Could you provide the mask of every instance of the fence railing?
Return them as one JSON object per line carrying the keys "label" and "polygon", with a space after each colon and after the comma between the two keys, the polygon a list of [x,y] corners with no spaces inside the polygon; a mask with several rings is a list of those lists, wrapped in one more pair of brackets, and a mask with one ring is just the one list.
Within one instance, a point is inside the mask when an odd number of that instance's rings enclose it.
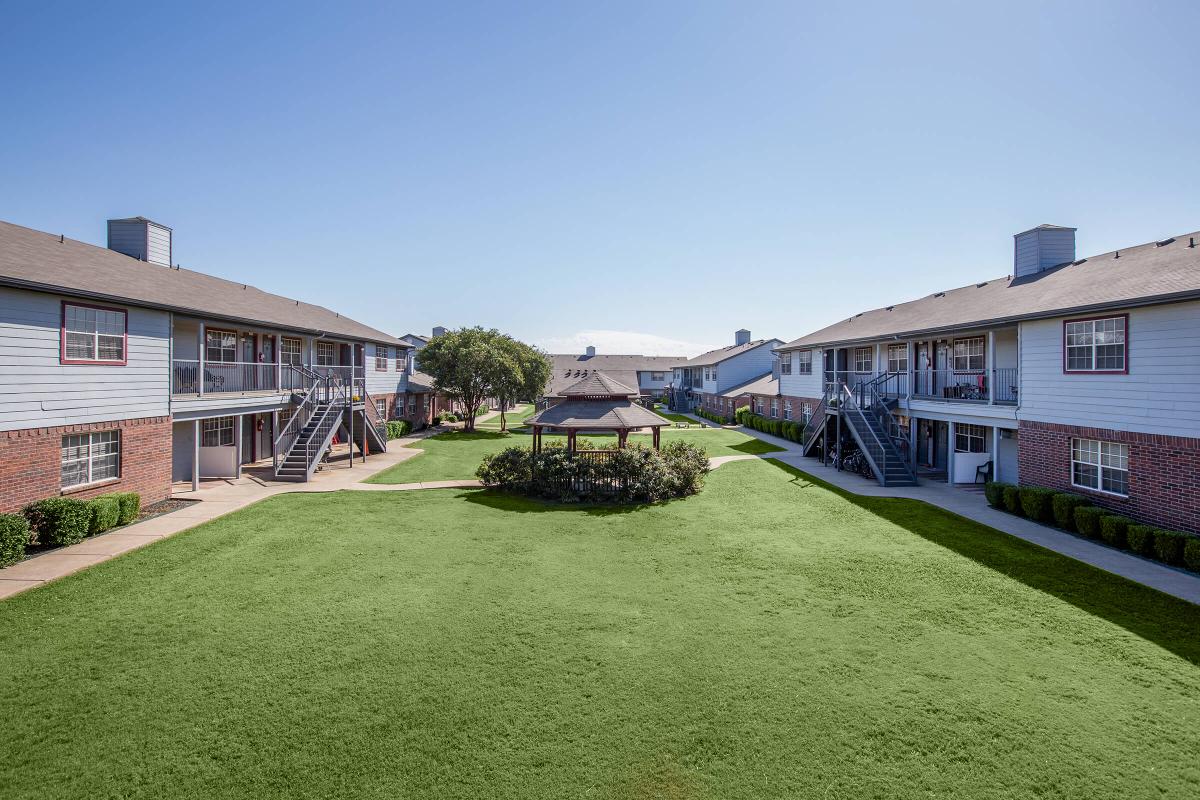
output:
{"label": "fence railing", "polygon": [[204,362],[202,366],[200,360],[174,359],[172,374],[172,393],[177,394],[201,394],[238,393],[260,391],[277,391],[279,386],[278,365],[271,363],[247,362]]}

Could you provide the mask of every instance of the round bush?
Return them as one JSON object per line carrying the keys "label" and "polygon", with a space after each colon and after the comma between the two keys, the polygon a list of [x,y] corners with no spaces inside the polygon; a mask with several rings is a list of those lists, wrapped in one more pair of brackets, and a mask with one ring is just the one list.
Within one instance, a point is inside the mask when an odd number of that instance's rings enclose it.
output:
{"label": "round bush", "polygon": [[1188,536],[1185,541],[1183,551],[1183,560],[1184,566],[1193,571],[1200,572],[1200,536]]}
{"label": "round bush", "polygon": [[1101,518],[1100,533],[1104,542],[1112,546],[1123,548],[1127,546],[1126,537],[1127,527],[1135,521],[1126,517],[1115,515],[1110,515]]}
{"label": "round bush", "polygon": [[135,492],[125,492],[112,495],[118,499],[120,509],[119,524],[124,525],[134,522],[137,518],[141,509],[141,502],[140,495]]}
{"label": "round bush", "polygon": [[985,496],[989,505],[1000,510],[1006,510],[1004,497],[1006,488],[1013,486],[1011,484],[993,481],[985,482],[984,488]]}
{"label": "round bush", "polygon": [[111,495],[102,495],[88,501],[90,515],[88,535],[96,535],[114,527],[120,522],[120,504],[118,499]]}
{"label": "round bush", "polygon": [[63,546],[77,543],[87,536],[91,519],[91,509],[87,502],[69,498],[50,498],[27,505],[24,514],[30,525],[37,543],[42,545]]}

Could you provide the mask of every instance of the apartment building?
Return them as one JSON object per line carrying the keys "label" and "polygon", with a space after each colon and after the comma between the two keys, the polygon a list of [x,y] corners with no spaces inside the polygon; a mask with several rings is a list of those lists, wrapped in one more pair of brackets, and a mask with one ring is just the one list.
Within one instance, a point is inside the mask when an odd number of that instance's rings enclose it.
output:
{"label": "apartment building", "polygon": [[0,372],[7,387],[0,404],[0,511],[12,511],[31,501],[60,494],[87,496],[117,490],[138,491],[147,504],[169,497],[172,482],[238,476],[244,464],[270,458],[277,478],[306,480],[337,437],[353,442],[361,455],[387,448],[382,420],[399,415],[396,401],[406,390],[407,343],[322,307],[266,292],[252,286],[173,266],[173,230],[150,220],[136,217],[108,221],[107,249],[0,221],[0,342],[5,358]]}
{"label": "apartment building", "polygon": [[1075,255],[1075,228],[1043,225],[1015,235],[1012,274],[859,314],[781,346],[781,394],[815,409],[803,441],[806,452],[829,453],[840,435],[866,452],[881,483],[903,483],[919,477],[963,484],[988,478],[1078,492],[1100,505],[1142,520],[1185,530],[1200,530],[1200,249],[1196,232],[1080,258]]}
{"label": "apartment building", "polygon": [[551,377],[542,399],[553,403],[562,399],[564,389],[596,374],[601,373],[625,386],[637,388],[640,397],[660,399],[667,393],[673,365],[683,360],[682,356],[649,356],[625,354],[598,354],[595,346],[588,346],[583,354],[549,354],[552,366]]}
{"label": "apartment building", "polygon": [[[752,340],[750,330],[743,329],[735,332],[735,344],[707,352],[688,360],[677,362],[673,365],[668,395],[671,409],[687,411],[702,408],[715,414],[732,415],[745,385],[771,374],[775,356],[772,349],[784,343],[778,339],[766,339]],[[727,394],[736,388],[737,394]]]}

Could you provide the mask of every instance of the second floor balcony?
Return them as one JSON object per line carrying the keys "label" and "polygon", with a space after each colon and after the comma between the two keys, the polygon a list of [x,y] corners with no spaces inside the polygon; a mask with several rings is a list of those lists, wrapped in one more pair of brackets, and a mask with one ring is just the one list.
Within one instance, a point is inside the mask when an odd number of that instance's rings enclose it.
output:
{"label": "second floor balcony", "polygon": [[870,383],[883,398],[930,400],[966,403],[1016,405],[1019,397],[1019,373],[1017,367],[999,367],[990,369],[928,369],[909,372],[826,372],[826,383],[836,385],[844,384],[855,390]]}
{"label": "second floor balcony", "polygon": [[219,396],[232,394],[285,393],[305,390],[311,386],[314,375],[329,379],[336,385],[351,385],[359,397],[365,390],[365,372],[362,366],[285,364],[275,363],[227,361],[201,361],[197,359],[173,359],[171,393],[177,396]]}

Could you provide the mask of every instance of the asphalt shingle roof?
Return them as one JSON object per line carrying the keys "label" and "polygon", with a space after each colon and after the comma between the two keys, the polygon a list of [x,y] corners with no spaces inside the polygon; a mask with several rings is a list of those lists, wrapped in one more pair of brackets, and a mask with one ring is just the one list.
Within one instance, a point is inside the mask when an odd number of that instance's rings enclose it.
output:
{"label": "asphalt shingle roof", "polygon": [[561,428],[588,429],[631,429],[647,427],[662,427],[670,424],[666,419],[628,399],[614,398],[597,400],[566,400],[542,411],[530,418],[526,423]]}
{"label": "asphalt shingle roof", "polygon": [[565,388],[562,393],[567,397],[582,396],[596,397],[600,396],[623,397],[636,396],[639,392],[637,388],[631,387],[610,377],[603,373],[597,372]]}
{"label": "asphalt shingle roof", "polygon": [[638,355],[598,355],[589,357],[585,355],[556,354],[549,356],[552,363],[551,377],[545,392],[546,396],[562,396],[565,388],[596,372],[602,372],[621,383],[633,387],[639,387],[638,372],[669,372],[674,364],[679,363],[682,357],[646,356]]}
{"label": "asphalt shingle roof", "polygon": [[730,398],[735,398],[745,394],[779,395],[779,379],[772,373],[767,373],[744,383],[721,392],[719,396]]}
{"label": "asphalt shingle roof", "polygon": [[806,335],[777,349],[788,349],[909,335],[968,326],[981,326],[1023,319],[1174,300],[1200,298],[1200,232],[1195,232],[1089,257],[1017,279],[1008,276],[930,295],[920,299],[866,312]]}
{"label": "asphalt shingle roof", "polygon": [[773,340],[761,339],[752,341],[742,345],[734,345],[709,351],[686,361],[676,361],[673,365],[686,367],[705,366],[719,363],[732,357],[756,348]]}
{"label": "asphalt shingle roof", "polygon": [[313,333],[323,333],[403,347],[411,346],[393,336],[316,305],[272,294],[248,285],[189,270],[145,262],[108,249],[0,221],[0,284],[100,299],[131,305],[145,306]]}

